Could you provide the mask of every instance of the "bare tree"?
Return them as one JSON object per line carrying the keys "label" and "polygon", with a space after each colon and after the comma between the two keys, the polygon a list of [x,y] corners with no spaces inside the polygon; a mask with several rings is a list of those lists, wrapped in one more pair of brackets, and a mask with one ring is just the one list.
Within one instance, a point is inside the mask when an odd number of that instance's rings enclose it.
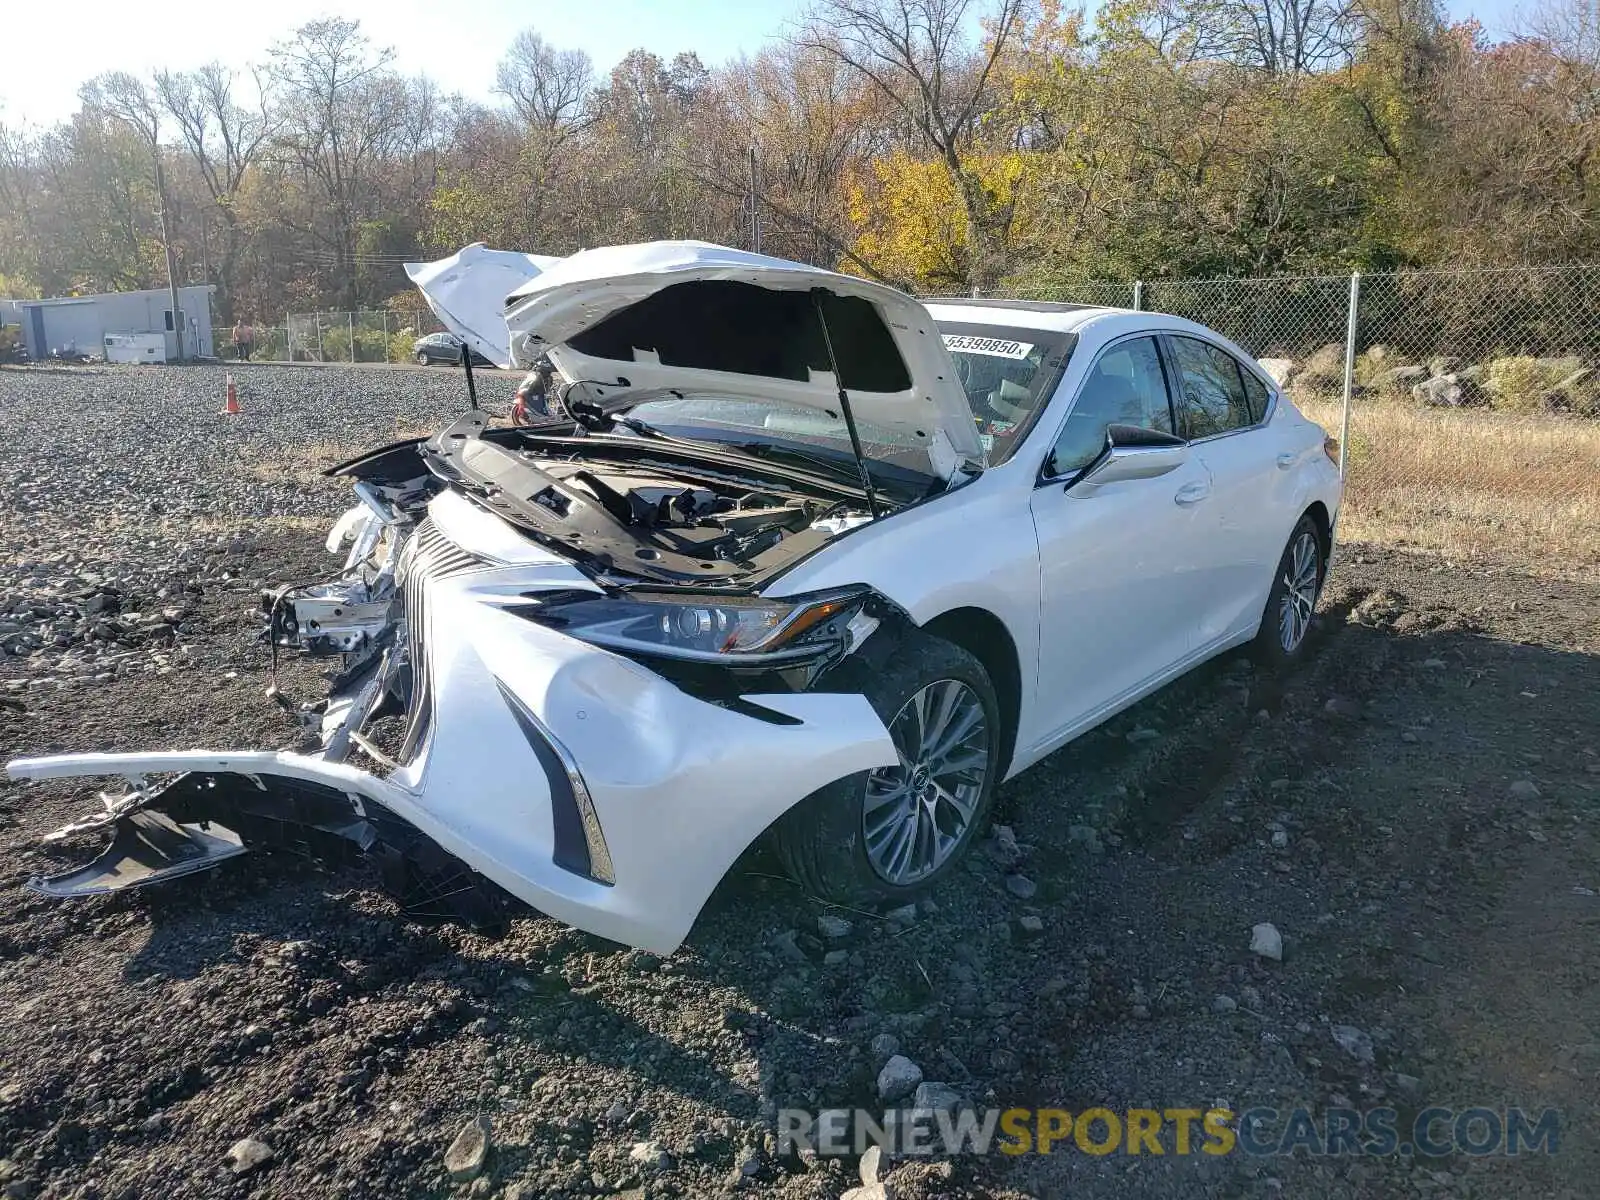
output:
{"label": "bare tree", "polygon": [[331,251],[334,267],[345,293],[345,303],[352,309],[358,306],[357,235],[366,196],[369,170],[387,149],[391,136],[404,125],[407,103],[406,85],[389,68],[394,51],[374,48],[361,32],[359,21],[331,18],[309,22],[273,49],[273,76],[284,95],[284,120],[278,142],[291,152],[300,169],[321,194],[312,218],[301,228]]}
{"label": "bare tree", "polygon": [[219,282],[219,309],[224,320],[234,319],[235,276],[243,238],[236,205],[247,174],[278,129],[278,117],[272,108],[270,81],[261,70],[250,71],[251,93],[248,103],[234,97],[239,74],[215,62],[190,72],[161,71],[154,76],[155,92],[163,109],[173,120],[212,201],[212,208],[220,220],[222,236],[216,274]]}
{"label": "bare tree", "polygon": [[520,118],[528,125],[549,134],[556,134],[577,124],[594,81],[592,61],[582,50],[560,50],[548,43],[534,30],[525,30],[517,35],[497,69],[495,92],[507,98]]}
{"label": "bare tree", "polygon": [[993,291],[1006,269],[1005,232],[1012,216],[1010,206],[985,184],[982,174],[968,156],[976,141],[980,118],[988,108],[996,68],[1008,46],[1018,37],[1028,0],[998,0],[998,7],[989,14],[987,47],[972,48],[967,34],[975,0],[820,0],[810,15],[801,43],[834,56],[868,82],[909,119],[924,144],[942,161],[961,197],[965,218],[967,279],[975,295]]}

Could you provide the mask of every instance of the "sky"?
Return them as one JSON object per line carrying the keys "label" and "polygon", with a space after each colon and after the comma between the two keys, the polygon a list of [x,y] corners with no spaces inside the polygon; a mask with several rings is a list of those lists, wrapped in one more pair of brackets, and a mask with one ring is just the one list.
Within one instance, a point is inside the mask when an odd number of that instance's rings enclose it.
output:
{"label": "sky", "polygon": [[[496,64],[517,32],[532,27],[557,47],[585,49],[603,74],[632,48],[644,46],[666,59],[682,50],[695,50],[709,66],[755,51],[798,21],[805,0],[298,0],[243,4],[220,0],[171,0],[140,7],[123,0],[71,0],[63,10],[32,0],[5,6],[0,21],[0,120],[48,124],[67,118],[77,108],[76,89],[85,79],[109,70],[123,70],[144,75],[157,68],[188,69],[216,59],[235,67],[264,60],[271,45],[308,20],[331,14],[359,20],[373,43],[394,48],[397,67],[407,73],[427,73],[446,90],[488,100]],[[1477,16],[1492,35],[1504,32],[1521,0],[1445,0],[1451,17]]]}

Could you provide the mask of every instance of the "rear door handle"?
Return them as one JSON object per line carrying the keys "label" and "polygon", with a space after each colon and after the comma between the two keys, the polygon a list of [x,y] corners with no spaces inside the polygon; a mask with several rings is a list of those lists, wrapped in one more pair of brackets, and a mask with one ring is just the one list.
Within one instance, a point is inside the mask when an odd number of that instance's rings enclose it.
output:
{"label": "rear door handle", "polygon": [[1185,506],[1195,504],[1207,498],[1211,491],[1210,483],[1203,481],[1196,481],[1187,484],[1180,488],[1174,497],[1176,503]]}
{"label": "rear door handle", "polygon": [[1276,459],[1276,464],[1279,469],[1287,470],[1294,466],[1298,459],[1298,455],[1290,452],[1279,453]]}

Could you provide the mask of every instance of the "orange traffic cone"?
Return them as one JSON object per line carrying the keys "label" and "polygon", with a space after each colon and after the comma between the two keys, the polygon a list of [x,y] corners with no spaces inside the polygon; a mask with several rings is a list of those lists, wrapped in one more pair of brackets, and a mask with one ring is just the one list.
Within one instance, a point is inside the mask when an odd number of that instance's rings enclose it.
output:
{"label": "orange traffic cone", "polygon": [[241,411],[238,401],[236,385],[233,377],[230,372],[226,377],[226,403],[221,415],[239,415]]}

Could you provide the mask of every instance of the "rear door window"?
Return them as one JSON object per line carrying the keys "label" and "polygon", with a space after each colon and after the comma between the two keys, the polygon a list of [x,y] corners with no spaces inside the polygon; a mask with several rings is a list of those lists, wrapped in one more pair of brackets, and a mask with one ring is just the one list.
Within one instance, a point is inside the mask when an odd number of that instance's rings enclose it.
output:
{"label": "rear door window", "polygon": [[1265,407],[1264,395],[1254,416],[1246,391],[1242,369],[1230,353],[1199,339],[1178,335],[1168,335],[1178,370],[1178,413],[1181,436],[1191,441],[1255,425]]}

